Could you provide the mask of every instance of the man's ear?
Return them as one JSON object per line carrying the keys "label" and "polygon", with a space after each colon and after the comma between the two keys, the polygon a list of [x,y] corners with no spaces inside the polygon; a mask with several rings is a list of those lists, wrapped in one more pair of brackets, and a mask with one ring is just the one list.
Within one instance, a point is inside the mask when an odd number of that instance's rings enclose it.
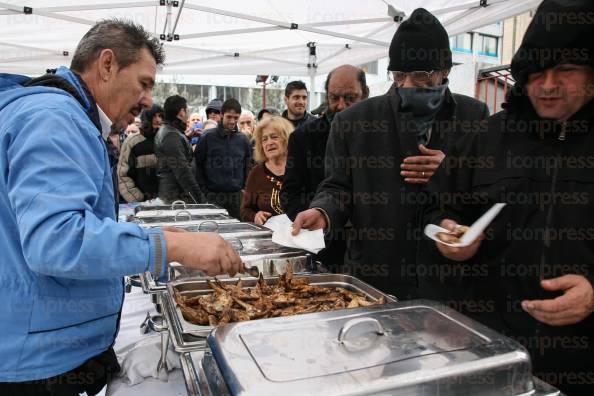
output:
{"label": "man's ear", "polygon": [[103,49],[98,56],[97,63],[101,80],[105,82],[109,80],[110,77],[116,73],[118,69],[117,62],[114,52],[110,49]]}
{"label": "man's ear", "polygon": [[285,105],[288,105],[288,99],[290,99],[286,96],[283,97]]}
{"label": "man's ear", "polygon": [[367,99],[369,96],[369,88],[366,84],[366,86],[364,86],[362,91],[363,93],[362,95],[362,99]]}

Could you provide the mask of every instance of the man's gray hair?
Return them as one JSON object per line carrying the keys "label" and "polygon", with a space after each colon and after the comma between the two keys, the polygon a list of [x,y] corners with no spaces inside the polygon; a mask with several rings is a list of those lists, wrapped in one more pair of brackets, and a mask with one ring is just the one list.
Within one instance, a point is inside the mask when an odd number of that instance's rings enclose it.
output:
{"label": "man's gray hair", "polygon": [[140,51],[144,48],[148,49],[158,65],[163,64],[165,56],[164,50],[161,43],[141,26],[130,21],[119,19],[107,19],[98,22],[85,34],[79,43],[73,56],[71,64],[71,69],[80,73],[84,72],[99,56],[101,51],[105,49],[111,49],[114,53],[119,66],[124,68],[134,63],[139,59]]}

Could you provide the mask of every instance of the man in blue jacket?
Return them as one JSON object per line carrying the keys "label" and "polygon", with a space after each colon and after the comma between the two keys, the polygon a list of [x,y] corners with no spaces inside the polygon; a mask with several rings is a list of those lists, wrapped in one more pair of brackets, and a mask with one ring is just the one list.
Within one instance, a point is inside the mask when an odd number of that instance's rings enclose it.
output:
{"label": "man in blue jacket", "polygon": [[177,261],[212,274],[238,271],[242,264],[234,250],[217,235],[173,232],[159,229],[145,230],[134,224],[116,222],[113,181],[104,138],[113,124],[120,126],[133,122],[142,109],[152,104],[151,94],[157,66],[163,62],[164,55],[160,44],[139,26],[116,20],[107,20],[94,25],[77,46],[70,68],[62,67],[53,73],[33,80],[23,76],[0,74],[0,255],[0,333],[0,395],[61,395],[96,394],[119,369],[112,347],[117,333],[123,297],[123,276],[148,271],[159,277],[165,273],[168,262]]}

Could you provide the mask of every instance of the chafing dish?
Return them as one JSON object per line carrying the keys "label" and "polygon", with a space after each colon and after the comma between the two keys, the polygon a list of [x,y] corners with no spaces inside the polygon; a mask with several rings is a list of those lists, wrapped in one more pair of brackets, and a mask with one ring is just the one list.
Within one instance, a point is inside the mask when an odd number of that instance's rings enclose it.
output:
{"label": "chafing dish", "polygon": [[205,215],[192,214],[186,211],[181,211],[173,216],[166,216],[143,218],[137,218],[131,221],[138,223],[142,227],[150,228],[151,227],[176,226],[184,226],[195,225],[197,226],[205,222],[214,222],[222,224],[225,223],[236,223],[240,221],[225,214],[203,214]]}
{"label": "chafing dish", "polygon": [[[176,292],[183,295],[192,296],[213,293],[206,280],[197,280],[195,281],[174,281],[167,284],[167,292],[161,295],[163,307],[163,312],[168,324],[168,329],[171,334],[174,347],[179,352],[184,352],[206,348],[206,338],[214,327],[195,325],[185,320],[174,298]],[[355,291],[363,294],[370,300],[376,301],[382,297],[391,302],[395,301],[392,297],[388,296],[357,278],[348,275],[336,274],[295,274],[295,278],[308,278],[310,284],[331,287],[342,287],[348,290]],[[243,278],[243,286],[248,287],[256,286],[257,278]],[[219,279],[222,284],[236,284],[237,278]],[[266,283],[273,285],[279,281],[279,277],[266,277]],[[272,319],[261,319],[255,321],[267,321]]]}
{"label": "chafing dish", "polygon": [[257,225],[253,223],[242,222],[230,223],[218,223],[215,221],[205,221],[200,224],[196,225],[176,226],[174,227],[183,229],[190,232],[214,232],[220,234],[224,239],[237,238],[249,238],[266,237],[271,238],[272,234],[271,230],[263,226]]}
{"label": "chafing dish", "polygon": [[206,341],[211,350],[197,351],[182,354],[181,360],[188,391],[190,395],[332,395],[498,395],[551,396],[560,394],[556,389],[532,377],[530,358],[521,345],[439,304],[425,300],[418,300],[367,307],[223,325],[214,329]]}
{"label": "chafing dish", "polygon": [[192,204],[186,205],[183,201],[178,201],[169,206],[165,205],[153,206],[139,206],[134,209],[134,216],[137,218],[147,218],[168,216],[169,217],[174,216],[181,212],[186,212],[192,215],[221,214],[228,215],[228,211],[225,209],[213,204]]}
{"label": "chafing dish", "polygon": [[[248,267],[257,267],[259,272],[266,276],[278,275],[286,272],[287,266],[291,266],[294,273],[312,272],[316,270],[316,265],[311,254],[305,251],[293,248],[281,246],[275,243],[269,238],[230,238],[228,240]],[[207,278],[206,274],[199,270],[189,269],[177,263],[170,263],[167,278],[161,280],[155,279],[150,272],[140,273],[140,279],[143,291],[148,294],[162,293],[166,288],[167,282],[175,280]],[[159,304],[157,297],[153,297],[153,303]],[[156,308],[161,312],[160,307]]]}

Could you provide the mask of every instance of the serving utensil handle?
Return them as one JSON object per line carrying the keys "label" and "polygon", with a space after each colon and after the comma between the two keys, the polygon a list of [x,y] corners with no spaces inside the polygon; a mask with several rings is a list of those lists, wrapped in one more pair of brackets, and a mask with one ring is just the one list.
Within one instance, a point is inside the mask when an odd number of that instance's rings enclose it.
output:
{"label": "serving utensil handle", "polygon": [[338,342],[342,344],[344,343],[350,330],[354,327],[358,326],[362,324],[373,324],[376,328],[375,333],[380,336],[385,334],[385,330],[381,324],[377,319],[369,317],[358,318],[352,319],[345,323],[341,328],[338,334]]}

